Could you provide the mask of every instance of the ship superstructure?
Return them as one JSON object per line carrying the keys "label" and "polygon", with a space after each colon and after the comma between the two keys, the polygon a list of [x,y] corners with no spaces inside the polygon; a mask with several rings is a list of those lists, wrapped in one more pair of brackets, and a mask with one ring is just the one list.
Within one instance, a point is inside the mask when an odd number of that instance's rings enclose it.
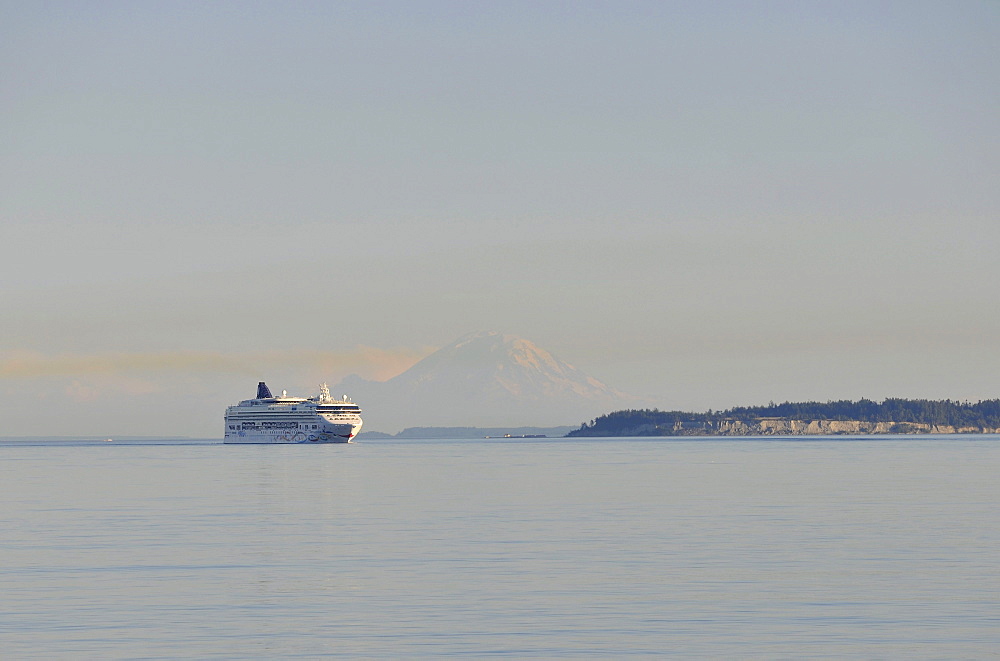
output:
{"label": "ship superstructure", "polygon": [[332,398],[327,384],[321,384],[319,396],[308,398],[288,396],[284,390],[279,398],[272,395],[265,382],[259,382],[256,398],[242,401],[226,410],[224,443],[260,444],[315,443],[347,443],[360,431],[362,424],[360,407],[346,396],[339,400]]}

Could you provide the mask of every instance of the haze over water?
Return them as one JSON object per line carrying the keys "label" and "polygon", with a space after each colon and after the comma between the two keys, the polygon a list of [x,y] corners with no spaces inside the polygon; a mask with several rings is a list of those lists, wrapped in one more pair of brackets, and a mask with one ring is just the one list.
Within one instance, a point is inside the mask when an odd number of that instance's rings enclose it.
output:
{"label": "haze over water", "polygon": [[989,658],[1000,648],[1000,515],[997,510],[1000,437],[798,439],[450,441],[371,441],[339,446],[225,446],[212,443],[7,443],[0,445],[2,549],[0,647],[9,658],[483,657],[593,657],[648,656],[774,658]]}
{"label": "haze over water", "polygon": [[[769,402],[901,397],[976,401],[998,397],[1000,238],[1000,2],[935,0],[815,2],[781,0],[505,2],[192,2],[88,3],[50,0],[0,3],[0,277],[0,435],[147,435],[208,437],[219,433],[220,411],[262,380],[296,394],[349,378],[386,381],[465,334],[492,329],[530,340],[600,382],[667,410],[714,410]],[[597,406],[584,417],[556,415],[544,425],[575,425],[612,409]],[[494,425],[471,415],[461,426]]]}

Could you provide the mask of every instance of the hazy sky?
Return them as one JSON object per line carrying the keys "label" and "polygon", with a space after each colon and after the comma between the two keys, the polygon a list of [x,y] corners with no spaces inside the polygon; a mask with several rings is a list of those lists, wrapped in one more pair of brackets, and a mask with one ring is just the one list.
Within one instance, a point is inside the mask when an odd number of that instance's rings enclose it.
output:
{"label": "hazy sky", "polygon": [[1000,2],[795,2],[0,2],[0,395],[0,434],[171,434],[219,436],[224,406],[253,393],[258,379],[303,395],[352,372],[385,379],[467,332],[493,329],[525,337],[615,388],[654,399],[661,408],[702,409],[790,400],[900,396],[976,400],[1000,395]]}

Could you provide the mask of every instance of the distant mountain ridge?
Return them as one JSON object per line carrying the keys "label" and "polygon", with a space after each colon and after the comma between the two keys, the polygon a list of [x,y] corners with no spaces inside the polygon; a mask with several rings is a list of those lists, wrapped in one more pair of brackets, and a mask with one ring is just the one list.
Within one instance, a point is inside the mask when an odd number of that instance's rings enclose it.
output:
{"label": "distant mountain ridge", "polygon": [[515,438],[535,437],[560,438],[577,428],[572,426],[558,426],[556,427],[502,427],[498,428],[484,427],[420,427],[406,428],[395,434],[390,434],[379,432],[360,432],[358,440],[379,439],[401,439],[405,440],[428,439],[461,439],[502,438],[506,437]]}
{"label": "distant mountain ridge", "polygon": [[470,333],[426,357],[401,374],[383,382],[370,381],[353,374],[336,386],[336,391],[350,394],[363,408],[366,428],[383,432],[408,427],[466,426],[471,427],[535,426],[546,427],[579,423],[616,408],[639,404],[640,400],[613,389],[525,339],[492,331]]}

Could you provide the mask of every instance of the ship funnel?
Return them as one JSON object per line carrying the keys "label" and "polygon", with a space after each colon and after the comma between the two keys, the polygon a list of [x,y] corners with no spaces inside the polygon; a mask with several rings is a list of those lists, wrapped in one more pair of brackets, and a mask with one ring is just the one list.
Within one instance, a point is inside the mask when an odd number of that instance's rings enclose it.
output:
{"label": "ship funnel", "polygon": [[269,399],[273,397],[270,391],[265,382],[261,381],[258,385],[257,392],[257,399]]}

